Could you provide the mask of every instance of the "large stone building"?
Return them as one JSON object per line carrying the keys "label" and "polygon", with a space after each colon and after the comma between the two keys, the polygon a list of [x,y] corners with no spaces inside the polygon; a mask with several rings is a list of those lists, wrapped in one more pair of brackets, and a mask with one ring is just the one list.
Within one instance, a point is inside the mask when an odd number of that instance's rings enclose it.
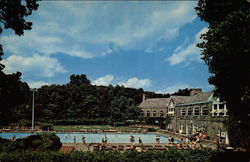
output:
{"label": "large stone building", "polygon": [[[189,135],[198,132],[202,132],[212,140],[223,139],[221,140],[227,139],[227,133],[225,126],[225,121],[227,121],[227,112],[226,103],[219,100],[219,98],[214,97],[212,92],[202,92],[201,89],[190,89],[190,96],[171,96],[168,98],[149,98],[147,99],[144,95],[142,103],[138,106],[141,108],[141,116],[148,117],[167,117],[171,119],[171,123],[167,127],[168,130],[185,135]],[[227,140],[225,141],[227,144]]]}

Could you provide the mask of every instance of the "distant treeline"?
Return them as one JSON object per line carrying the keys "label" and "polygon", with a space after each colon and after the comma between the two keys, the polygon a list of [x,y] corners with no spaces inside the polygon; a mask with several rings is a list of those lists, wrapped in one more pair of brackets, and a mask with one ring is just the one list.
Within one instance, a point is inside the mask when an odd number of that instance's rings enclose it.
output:
{"label": "distant treeline", "polygon": [[[142,89],[127,88],[118,85],[114,86],[111,85],[107,86],[100,86],[92,85],[90,81],[84,73],[80,75],[71,75],[69,83],[61,85],[46,85],[35,90],[35,118],[36,122],[50,123],[54,124],[60,122],[68,123],[69,120],[72,123],[77,123],[77,121],[84,121],[92,123],[99,123],[116,122],[123,122],[129,119],[136,119],[140,113],[138,106],[142,101],[143,94],[150,98],[158,98],[169,97],[171,94],[159,94],[152,92],[146,92]],[[1,117],[0,121],[0,125],[7,125],[11,123],[24,123],[24,125],[31,120],[32,100],[32,92],[25,82],[20,81],[20,75],[14,79],[10,78],[6,79],[6,84],[0,86],[3,87],[0,102],[0,113]],[[183,89],[173,94],[178,95],[185,95],[189,94],[189,89]],[[11,80],[15,80],[15,84],[9,84]]]}
{"label": "distant treeline", "polygon": [[[69,83],[61,85],[45,85],[35,91],[35,117],[36,121],[51,123],[56,120],[68,120],[91,119],[103,119],[111,121],[124,121],[128,119],[135,119],[141,113],[137,106],[141,103],[143,92],[149,97],[169,97],[169,94],[165,95],[152,92],[146,92],[142,89],[126,88],[123,86],[111,86],[113,85],[105,86],[100,86],[92,85],[89,79],[83,74],[79,75],[71,75]],[[22,90],[19,96],[14,95],[17,93],[13,88],[12,94],[17,97],[8,98],[9,102],[3,101],[1,102],[6,102],[6,108],[1,111],[0,112],[2,114],[7,114],[5,119],[4,115],[0,124],[4,125],[22,120],[31,120],[32,92],[28,89],[25,83],[25,88],[21,88]],[[22,102],[19,102],[14,105],[8,105],[9,103],[13,103],[17,98],[22,96]]]}

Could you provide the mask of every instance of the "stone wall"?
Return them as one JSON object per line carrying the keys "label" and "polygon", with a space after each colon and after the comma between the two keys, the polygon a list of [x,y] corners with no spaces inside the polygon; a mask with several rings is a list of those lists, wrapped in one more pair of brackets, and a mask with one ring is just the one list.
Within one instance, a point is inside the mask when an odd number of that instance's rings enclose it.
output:
{"label": "stone wall", "polygon": [[[187,135],[193,133],[193,132],[202,131],[213,140],[217,140],[218,138],[217,134],[220,132],[222,137],[226,131],[224,124],[223,124],[226,119],[227,121],[227,116],[212,116],[211,111],[212,113],[212,102],[207,102],[209,103],[203,103],[197,104],[178,106],[175,107],[175,115],[171,123],[173,128],[173,131],[176,132]],[[205,107],[209,108],[208,109],[208,114],[206,115],[202,115],[201,113],[201,109]],[[194,115],[194,111],[195,107],[197,111],[199,108],[199,115]],[[192,115],[188,115],[187,113],[188,109],[192,110]],[[182,110],[183,112],[185,109],[186,111],[185,115],[182,114]]]}
{"label": "stone wall", "polygon": [[[141,113],[141,116],[148,117],[163,117],[167,117],[167,108],[154,108],[156,109],[150,108],[143,108],[142,107],[141,112],[143,112],[143,116]],[[147,112],[150,112],[150,116],[147,116]],[[154,116],[154,112],[155,112],[155,116]],[[163,116],[162,115],[163,113]]]}

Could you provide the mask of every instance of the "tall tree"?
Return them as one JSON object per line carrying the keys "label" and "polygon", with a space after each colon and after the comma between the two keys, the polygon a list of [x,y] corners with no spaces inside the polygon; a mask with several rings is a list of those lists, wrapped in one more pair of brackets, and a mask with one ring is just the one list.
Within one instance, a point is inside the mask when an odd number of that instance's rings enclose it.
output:
{"label": "tall tree", "polygon": [[215,85],[215,94],[227,102],[227,106],[229,111],[229,135],[231,143],[234,146],[250,147],[250,76],[250,20],[250,3],[246,0],[222,0],[218,1],[206,0],[199,0],[198,5],[196,8],[197,13],[201,19],[209,23],[208,32],[201,36],[204,41],[198,45],[202,50],[202,58],[208,66],[210,72],[214,74],[209,79],[209,83]]}
{"label": "tall tree", "polygon": [[[0,124],[4,124],[9,123],[6,121],[11,121],[10,117],[11,112],[14,108],[22,103],[25,103],[26,99],[26,95],[28,92],[29,88],[27,84],[20,81],[21,73],[19,72],[12,74],[6,74],[2,71],[5,66],[0,63],[0,116],[1,114]],[[32,14],[32,11],[37,10],[38,6],[38,0],[0,0],[0,35],[4,29],[13,29],[15,33],[20,36],[24,34],[24,30],[31,30],[32,23],[25,20],[24,18]],[[3,48],[0,43],[0,61],[2,60],[3,52]]]}
{"label": "tall tree", "polygon": [[13,120],[15,116],[12,114],[15,107],[28,102],[29,94],[29,88],[27,84],[20,81],[20,79],[21,73],[17,72],[17,73],[10,75],[0,75],[0,80],[1,78],[0,85],[0,124],[7,124]]}

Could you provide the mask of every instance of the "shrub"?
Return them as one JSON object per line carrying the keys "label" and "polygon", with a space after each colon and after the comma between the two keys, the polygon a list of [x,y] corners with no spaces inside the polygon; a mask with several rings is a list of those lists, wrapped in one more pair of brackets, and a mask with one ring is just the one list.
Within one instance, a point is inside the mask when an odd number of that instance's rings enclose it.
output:
{"label": "shrub", "polygon": [[38,135],[33,135],[20,139],[15,140],[17,141],[11,141],[9,140],[4,142],[4,141],[2,138],[0,141],[2,141],[0,145],[0,150],[3,151],[11,152],[14,151],[27,151],[25,150],[34,151],[45,151],[49,150],[52,151],[56,151],[60,149],[62,145],[60,141],[60,138],[58,137],[54,134],[40,134],[42,135],[36,134]]}
{"label": "shrub", "polygon": [[89,162],[132,162],[136,161],[148,162],[154,161],[155,162],[210,162],[210,161],[214,162],[234,161],[234,159],[238,159],[235,161],[245,162],[249,162],[249,152],[217,152],[210,150],[181,150],[172,149],[164,151],[150,151],[141,153],[134,151],[125,151],[124,153],[116,152],[105,152],[101,151],[95,152],[84,152],[76,151],[69,153],[64,154],[64,153],[57,151],[35,151],[29,152],[31,151],[17,152],[0,152],[0,161],[17,161],[22,162],[31,161],[42,162],[46,161],[61,162],[61,161],[66,162],[78,161]]}
{"label": "shrub", "polygon": [[125,122],[113,122],[113,126],[124,126],[125,124]]}
{"label": "shrub", "polygon": [[148,132],[156,132],[156,129],[154,128],[148,128]]}

